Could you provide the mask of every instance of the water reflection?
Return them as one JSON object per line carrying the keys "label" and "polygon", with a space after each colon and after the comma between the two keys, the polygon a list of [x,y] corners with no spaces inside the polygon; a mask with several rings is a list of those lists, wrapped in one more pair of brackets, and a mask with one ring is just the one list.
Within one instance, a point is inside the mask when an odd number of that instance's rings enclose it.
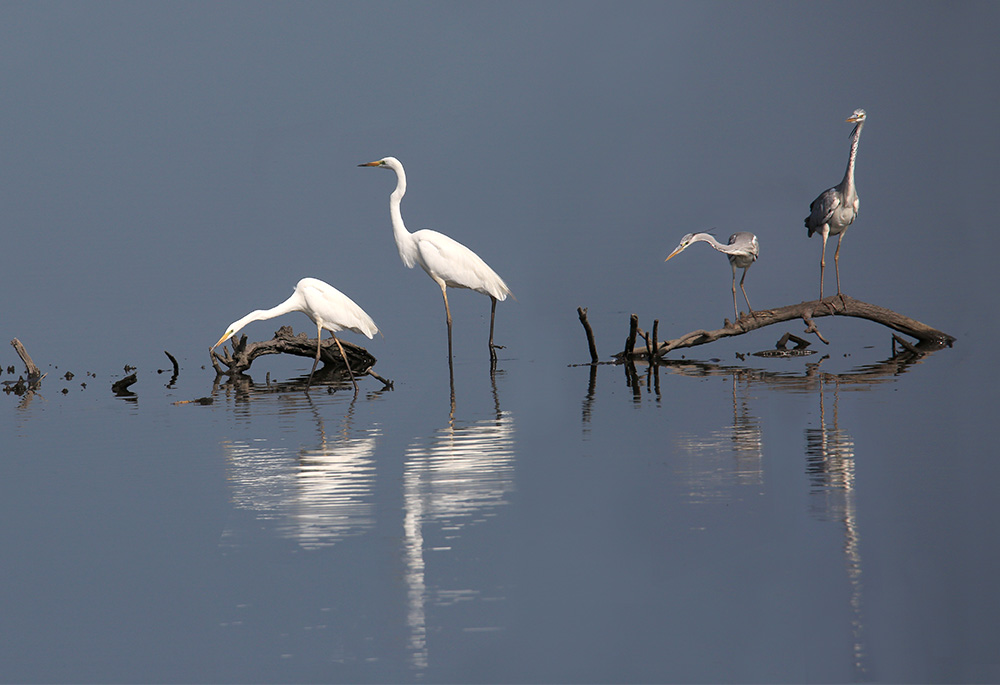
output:
{"label": "water reflection", "polygon": [[[679,472],[692,504],[737,498],[740,487],[764,485],[765,438],[760,419],[753,414],[754,388],[816,396],[819,402],[819,425],[805,427],[805,469],[810,495],[809,513],[816,518],[840,527],[845,573],[850,588],[848,600],[851,614],[852,665],[857,679],[865,679],[867,654],[864,635],[863,570],[860,543],[860,527],[855,495],[855,443],[848,429],[842,425],[839,405],[842,391],[864,391],[876,384],[889,383],[928,358],[919,349],[894,350],[890,358],[841,373],[828,373],[821,370],[827,356],[797,372],[763,370],[713,362],[672,360],[646,366],[644,379],[634,363],[626,363],[625,376],[634,404],[651,395],[660,404],[660,372],[695,378],[729,376],[732,381],[732,421],[725,426],[702,434],[680,436],[676,442],[677,453],[686,458],[679,460]],[[583,406],[582,421],[585,435],[593,418],[597,366],[592,366]]]}
{"label": "water reflection", "polygon": [[352,429],[354,399],[332,434],[327,432],[324,419],[313,402],[307,401],[316,425],[317,439],[315,446],[293,450],[265,439],[223,443],[232,489],[233,503],[238,507],[256,512],[258,519],[274,521],[280,535],[294,539],[304,548],[311,549],[332,545],[346,537],[364,533],[375,525],[375,513],[372,495],[375,477],[374,453],[380,430],[377,425],[360,431]]}
{"label": "water reflection", "polygon": [[[858,677],[865,673],[865,649],[863,637],[862,590],[862,569],[858,520],[855,498],[855,456],[854,443],[848,432],[841,428],[839,418],[840,379],[834,375],[821,377],[819,397],[820,426],[805,429],[807,471],[812,502],[811,511],[818,519],[833,521],[842,526],[845,570],[851,591],[850,603],[852,615],[853,651],[853,667]],[[832,412],[827,414],[827,395],[832,392]]]}
{"label": "water reflection", "polygon": [[675,442],[679,452],[687,457],[679,468],[692,502],[700,503],[732,497],[736,487],[763,485],[763,445],[761,420],[750,412],[751,382],[747,374],[736,371],[732,373],[732,424],[712,431],[706,436],[682,436]]}
{"label": "water reflection", "polygon": [[[496,371],[490,369],[495,410],[491,419],[464,421],[455,419],[455,396],[453,379],[451,386],[451,404],[447,425],[428,438],[415,440],[406,448],[403,479],[405,555],[408,604],[409,649],[412,666],[420,671],[429,664],[427,604],[446,605],[480,598],[481,589],[473,587],[446,588],[441,586],[431,587],[428,582],[428,565],[452,550],[468,527],[495,515],[514,488],[514,425],[511,413],[502,411],[496,388]],[[491,630],[490,626],[476,626],[477,630]]]}

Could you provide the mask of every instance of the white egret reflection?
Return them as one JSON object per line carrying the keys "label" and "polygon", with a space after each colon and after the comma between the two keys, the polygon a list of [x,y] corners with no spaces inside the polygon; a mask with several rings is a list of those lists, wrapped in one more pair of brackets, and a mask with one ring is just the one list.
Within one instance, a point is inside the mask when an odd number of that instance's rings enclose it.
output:
{"label": "white egret reflection", "polygon": [[326,436],[322,419],[317,415],[320,440],[315,447],[294,449],[280,441],[276,444],[267,440],[231,441],[223,444],[231,483],[233,503],[240,508],[254,511],[260,520],[272,520],[279,535],[294,539],[304,548],[313,549],[331,545],[347,537],[362,534],[375,525],[375,508],[372,495],[375,478],[375,447],[381,429],[377,426],[359,431],[349,430],[347,417],[343,428],[334,436]]}
{"label": "white egret reflection", "polygon": [[[469,422],[454,420],[454,398],[451,417],[447,426],[426,439],[417,439],[406,449],[403,479],[405,555],[408,604],[409,648],[414,669],[425,669],[429,664],[427,605],[447,606],[481,598],[481,588],[433,586],[428,582],[428,568],[437,554],[448,554],[459,541],[466,528],[494,516],[514,489],[515,433],[512,413],[500,411],[498,400],[494,418]],[[492,630],[494,626],[470,626],[468,630]]]}

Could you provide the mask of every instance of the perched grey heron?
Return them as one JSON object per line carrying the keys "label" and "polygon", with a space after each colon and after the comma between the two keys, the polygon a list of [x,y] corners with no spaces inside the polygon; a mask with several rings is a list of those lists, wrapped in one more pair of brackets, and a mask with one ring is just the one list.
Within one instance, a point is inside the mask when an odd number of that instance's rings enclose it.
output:
{"label": "perched grey heron", "polygon": [[810,214],[804,221],[809,237],[818,232],[822,236],[823,244],[821,258],[820,299],[823,299],[823,278],[825,266],[825,250],[828,237],[832,235],[840,235],[834,257],[837,282],[838,296],[840,292],[839,265],[839,251],[844,234],[857,216],[859,208],[859,202],[854,179],[854,172],[860,134],[866,119],[866,111],[857,108],[845,122],[856,123],[851,135],[851,148],[845,175],[841,183],[823,192],[810,204]]}
{"label": "perched grey heron", "polygon": [[748,268],[757,259],[759,252],[759,245],[757,237],[751,232],[738,232],[731,235],[728,240],[728,244],[719,243],[710,233],[699,232],[685,235],[678,245],[665,261],[668,261],[694,243],[699,241],[706,242],[718,251],[726,254],[731,265],[733,274],[732,289],[735,317],[739,320],[739,314],[736,301],[736,268],[743,268],[743,275],[740,281],[740,288],[745,297],[749,312],[754,314],[745,291],[744,282]]}

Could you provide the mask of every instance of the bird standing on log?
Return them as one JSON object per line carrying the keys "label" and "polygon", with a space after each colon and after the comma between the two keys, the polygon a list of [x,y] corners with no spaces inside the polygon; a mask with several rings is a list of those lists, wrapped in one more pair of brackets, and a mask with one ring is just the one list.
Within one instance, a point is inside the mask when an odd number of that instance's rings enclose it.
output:
{"label": "bird standing on log", "polygon": [[750,314],[754,314],[743,285],[748,268],[757,259],[759,252],[759,244],[756,236],[749,232],[736,232],[729,237],[728,244],[722,245],[709,233],[700,232],[685,235],[677,247],[664,261],[668,261],[695,242],[706,242],[718,251],[726,254],[731,265],[733,274],[732,291],[736,321],[740,320],[736,300],[736,283],[735,279],[737,267],[743,269],[743,275],[740,281],[740,288],[744,295]]}
{"label": "bird standing on log", "polygon": [[378,330],[372,318],[350,298],[329,284],[314,278],[303,278],[297,284],[292,295],[284,302],[268,310],[255,310],[229,325],[225,333],[211,349],[213,350],[226,340],[232,337],[250,322],[269,319],[291,312],[299,311],[305,313],[317,326],[317,352],[307,384],[308,389],[320,357],[322,345],[321,336],[323,329],[329,330],[340,352],[357,394],[358,386],[343,348],[335,333],[345,329],[364,335],[370,340]]}
{"label": "bird standing on log", "polygon": [[855,186],[854,173],[860,134],[866,119],[866,112],[862,109],[858,109],[845,121],[856,124],[851,134],[851,147],[846,172],[841,183],[825,191],[810,204],[810,214],[804,221],[810,238],[815,232],[821,235],[823,243],[820,266],[820,299],[823,299],[823,280],[825,265],[825,252],[828,236],[839,235],[837,247],[834,255],[838,296],[840,292],[839,263],[839,251],[844,234],[857,216],[859,209],[859,200]]}
{"label": "bird standing on log", "polygon": [[446,311],[449,361],[452,356],[452,323],[446,288],[467,288],[489,296],[491,300],[491,311],[489,345],[491,362],[496,362],[497,356],[493,338],[496,303],[504,300],[512,293],[501,277],[474,252],[448,236],[434,230],[424,229],[411,233],[405,228],[400,209],[401,200],[406,190],[406,178],[403,165],[392,156],[358,166],[392,169],[396,173],[397,185],[390,197],[390,214],[395,241],[402,261],[406,267],[412,268],[418,263],[441,289]]}

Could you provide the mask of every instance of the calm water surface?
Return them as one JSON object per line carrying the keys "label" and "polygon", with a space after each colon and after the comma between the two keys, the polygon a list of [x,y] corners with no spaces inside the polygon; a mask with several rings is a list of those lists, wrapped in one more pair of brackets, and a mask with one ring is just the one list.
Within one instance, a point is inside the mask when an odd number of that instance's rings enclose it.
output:
{"label": "calm water surface", "polygon": [[[496,374],[471,354],[456,364],[454,409],[445,364],[429,364],[388,391],[366,378],[361,393],[294,390],[266,384],[212,386],[211,373],[189,362],[171,389],[166,375],[140,371],[135,398],[113,398],[102,378],[86,387],[49,377],[31,400],[6,397],[2,474],[6,581],[2,592],[5,680],[635,681],[988,679],[997,675],[992,653],[996,524],[976,509],[996,469],[938,424],[960,398],[927,391],[957,368],[953,349],[907,366],[862,345],[848,360],[817,356],[786,360],[681,361],[629,377],[623,366],[575,367],[502,358]],[[206,394],[212,405],[172,404]]]}
{"label": "calm water surface", "polygon": [[[0,680],[7,682],[1000,682],[1000,516],[997,507],[994,232],[1000,90],[995,89],[1000,9],[996,3],[224,3],[55,2],[0,4],[0,226],[0,367],[22,366],[6,342],[17,336],[48,375],[33,398],[0,394]],[[856,165],[862,211],[844,241],[839,265],[845,294],[916,318],[958,337],[957,345],[910,364],[892,363],[889,332],[869,322],[818,320],[830,344],[809,357],[779,360],[747,356],[804,327],[790,324],[676,355],[660,369],[570,365],[589,359],[575,308],[587,306],[603,359],[622,347],[632,311],[646,328],[659,316],[661,339],[719,325],[732,310],[730,265],[706,245],[663,263],[684,233],[754,231],[762,249],[745,282],[750,301],[762,310],[816,297],[820,244],[801,225],[812,198],[841,179],[849,151],[847,115],[860,106],[869,112]],[[305,275],[325,279],[361,304],[385,334],[366,344],[394,390],[364,378],[361,393],[289,388],[312,360],[258,358],[251,387],[215,384],[206,349],[237,316],[282,301]],[[463,241],[501,274],[517,296],[497,307],[497,342],[506,346],[494,375],[487,362],[488,301],[465,291],[450,296],[456,353],[453,391],[449,381],[440,293],[426,276],[401,267],[388,219],[393,175],[356,167],[388,154],[403,160],[409,183],[401,211],[411,231],[430,226]],[[311,331],[301,314],[245,328],[258,341],[285,324]],[[114,397],[109,386],[137,366],[133,397]],[[164,349],[182,364],[175,382]],[[835,284],[829,251],[826,290]]]}

